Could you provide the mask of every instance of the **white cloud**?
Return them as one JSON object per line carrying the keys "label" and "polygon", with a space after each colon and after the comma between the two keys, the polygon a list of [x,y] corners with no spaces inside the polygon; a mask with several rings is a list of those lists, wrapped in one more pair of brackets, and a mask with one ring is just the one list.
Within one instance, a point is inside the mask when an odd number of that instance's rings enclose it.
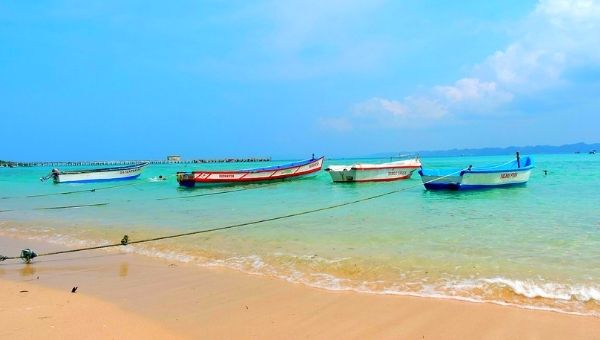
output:
{"label": "white cloud", "polygon": [[413,127],[420,126],[433,119],[442,118],[446,113],[446,108],[437,101],[424,97],[407,97],[402,101],[398,101],[381,98],[372,98],[364,102],[356,104],[353,108],[351,114],[347,116],[329,117],[321,117],[318,122],[319,126],[326,129],[330,129],[339,132],[347,132],[353,130],[355,126],[366,127],[380,127],[384,126],[389,128],[408,127]]}
{"label": "white cloud", "polygon": [[320,127],[325,129],[343,132],[349,131],[353,129],[353,125],[347,118],[343,117],[323,117],[319,119],[318,124]]}
{"label": "white cloud", "polygon": [[470,101],[477,101],[482,100],[498,102],[510,101],[512,98],[512,94],[498,89],[496,82],[488,82],[482,81],[476,78],[464,78],[455,82],[455,84],[450,86],[437,86],[434,88],[449,104]]}
{"label": "white cloud", "polygon": [[499,85],[516,94],[534,92],[562,84],[565,71],[583,65],[600,64],[600,52],[596,46],[600,46],[600,2],[591,0],[577,0],[573,1],[555,0],[543,0],[538,3],[535,10],[523,24],[522,31],[519,38],[503,50],[496,52],[475,68],[475,73],[483,77],[487,77],[496,81]]}
{"label": "white cloud", "polygon": [[429,123],[439,121],[456,111],[477,113],[487,112],[498,105],[512,100],[512,94],[498,88],[496,82],[484,82],[475,78],[463,78],[451,85],[437,86],[430,90],[427,94],[415,96],[408,96],[401,100],[397,100],[375,97],[354,105],[351,116],[364,119],[363,125],[371,125],[393,127],[408,127],[423,126]]}
{"label": "white cloud", "polygon": [[372,122],[381,126],[406,126],[408,121],[437,122],[444,118],[476,114],[495,114],[500,107],[520,95],[533,93],[561,85],[568,81],[564,76],[567,71],[583,66],[600,65],[600,0],[540,0],[535,9],[518,28],[518,37],[504,49],[497,51],[488,57],[480,64],[473,66],[469,76],[461,79],[450,85],[438,85],[417,95],[408,96],[401,100],[381,98],[373,98],[354,105],[351,115],[357,115],[372,118]]}
{"label": "white cloud", "polygon": [[374,98],[359,104],[355,105],[354,109],[354,113],[358,116],[369,116],[380,112],[384,112],[393,116],[400,117],[406,117],[409,113],[407,107],[402,103],[398,101],[385,99],[381,98]]}
{"label": "white cloud", "polygon": [[574,23],[590,23],[597,20],[600,15],[600,6],[597,1],[593,0],[541,0],[535,10],[535,14],[547,19],[555,26],[559,26],[565,29],[570,29]]}

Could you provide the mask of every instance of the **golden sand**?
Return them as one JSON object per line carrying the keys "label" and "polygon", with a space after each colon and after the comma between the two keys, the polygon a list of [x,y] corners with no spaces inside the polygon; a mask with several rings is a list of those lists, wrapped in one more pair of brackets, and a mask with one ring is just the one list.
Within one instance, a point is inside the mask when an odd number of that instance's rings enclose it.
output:
{"label": "golden sand", "polygon": [[[179,338],[305,338],[328,339],[336,338],[421,339],[600,339],[600,319],[487,304],[424,298],[325,291],[262,276],[249,275],[222,268],[208,268],[117,252],[96,251],[40,259],[29,265],[13,261],[0,264],[0,338],[20,339],[85,338],[118,339]],[[0,237],[0,248],[3,254],[12,254],[25,247],[33,247],[37,250],[52,249],[52,245]],[[79,287],[76,293],[69,292],[73,286]]]}

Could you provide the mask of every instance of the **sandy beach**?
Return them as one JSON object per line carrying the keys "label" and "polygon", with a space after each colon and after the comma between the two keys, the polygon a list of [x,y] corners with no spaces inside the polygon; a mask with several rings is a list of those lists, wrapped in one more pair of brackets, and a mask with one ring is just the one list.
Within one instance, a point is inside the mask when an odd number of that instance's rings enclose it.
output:
{"label": "sandy beach", "polygon": [[[129,339],[134,338],[341,338],[482,339],[524,338],[529,339],[590,339],[600,337],[600,319],[552,312],[529,310],[513,307],[439,299],[326,291],[263,276],[245,274],[222,268],[207,268],[116,251],[95,251],[37,259],[29,265],[13,261],[0,264],[0,284],[3,288],[0,294],[0,336],[13,339],[60,338],[68,337]],[[15,254],[25,246],[39,251],[58,249],[55,245],[17,239],[0,238],[1,254]],[[76,293],[71,293],[72,287],[78,287]]]}

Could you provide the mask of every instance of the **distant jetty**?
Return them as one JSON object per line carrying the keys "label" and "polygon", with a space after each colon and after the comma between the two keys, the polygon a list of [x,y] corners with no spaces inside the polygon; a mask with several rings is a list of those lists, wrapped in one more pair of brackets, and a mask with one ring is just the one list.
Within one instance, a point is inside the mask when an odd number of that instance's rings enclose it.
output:
{"label": "distant jetty", "polygon": [[0,167],[49,167],[72,166],[106,166],[127,165],[134,164],[146,161],[152,164],[185,164],[208,163],[231,163],[262,162],[270,162],[272,158],[254,158],[234,158],[212,159],[172,160],[174,159],[162,160],[123,160],[101,161],[44,161],[24,162],[0,161]]}

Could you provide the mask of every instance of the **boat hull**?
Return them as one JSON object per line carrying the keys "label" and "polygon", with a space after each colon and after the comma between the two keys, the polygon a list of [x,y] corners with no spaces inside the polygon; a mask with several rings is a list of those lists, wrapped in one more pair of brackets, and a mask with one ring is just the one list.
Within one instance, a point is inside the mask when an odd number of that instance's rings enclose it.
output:
{"label": "boat hull", "polygon": [[419,169],[421,165],[419,161],[415,159],[415,160],[378,164],[358,164],[346,166],[333,165],[327,168],[326,170],[330,175],[333,181],[338,183],[343,182],[377,182],[401,180],[410,178],[415,170]]}
{"label": "boat hull", "polygon": [[423,182],[426,189],[431,190],[459,190],[460,188],[461,176],[453,176],[441,178],[440,176],[430,176],[424,175],[419,172],[421,174],[421,178]]}
{"label": "boat hull", "polygon": [[309,160],[297,163],[290,163],[295,165],[276,167],[271,167],[260,169],[254,169],[234,171],[194,171],[190,173],[177,173],[177,179],[180,185],[186,187],[195,187],[242,184],[272,182],[299,178],[313,175],[321,170],[324,158]]}
{"label": "boat hull", "polygon": [[509,171],[493,173],[472,173],[466,172],[463,176],[460,185],[460,189],[464,190],[475,189],[479,189],[514,186],[522,185],[528,182],[531,173],[531,169],[523,171]]}
{"label": "boat hull", "polygon": [[413,172],[419,168],[417,167],[412,168],[401,168],[379,169],[375,169],[363,170],[359,169],[327,170],[334,182],[370,182],[393,181],[411,178]]}
{"label": "boat hull", "polygon": [[130,180],[139,177],[145,165],[141,166],[111,170],[107,171],[91,171],[68,173],[70,172],[56,174],[53,178],[55,183],[81,183],[98,182],[111,181]]}

